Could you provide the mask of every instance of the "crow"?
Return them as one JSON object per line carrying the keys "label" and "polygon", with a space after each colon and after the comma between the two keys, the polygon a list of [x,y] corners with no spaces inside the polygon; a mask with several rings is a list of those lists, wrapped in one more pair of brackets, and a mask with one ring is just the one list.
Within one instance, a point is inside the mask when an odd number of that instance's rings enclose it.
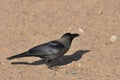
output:
{"label": "crow", "polygon": [[51,63],[52,61],[57,59],[65,54],[69,49],[71,45],[72,41],[74,38],[79,36],[79,34],[75,33],[74,34],[70,33],[65,33],[60,39],[51,41],[46,43],[44,43],[40,45],[34,47],[25,52],[6,58],[9,60],[15,59],[16,58],[27,57],[31,57],[31,56],[35,57],[39,57],[43,59],[43,61],[44,59],[46,63],[48,68],[52,68]]}

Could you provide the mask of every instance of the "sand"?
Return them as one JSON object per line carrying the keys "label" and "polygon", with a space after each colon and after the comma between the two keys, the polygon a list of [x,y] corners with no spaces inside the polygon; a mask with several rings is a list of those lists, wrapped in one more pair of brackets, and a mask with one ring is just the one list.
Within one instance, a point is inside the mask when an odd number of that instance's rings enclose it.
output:
{"label": "sand", "polygon": [[[119,80],[120,78],[120,0],[0,0],[0,80]],[[70,49],[66,54],[66,55],[54,63],[58,63],[55,65],[61,68],[56,71],[47,68],[43,61],[39,58],[32,57],[26,58],[15,59],[11,61],[6,60],[7,57],[23,52],[35,46],[51,40],[59,39],[65,32],[78,33],[81,35],[74,40]],[[88,53],[84,51],[90,50]],[[10,64],[14,62],[16,64]]]}

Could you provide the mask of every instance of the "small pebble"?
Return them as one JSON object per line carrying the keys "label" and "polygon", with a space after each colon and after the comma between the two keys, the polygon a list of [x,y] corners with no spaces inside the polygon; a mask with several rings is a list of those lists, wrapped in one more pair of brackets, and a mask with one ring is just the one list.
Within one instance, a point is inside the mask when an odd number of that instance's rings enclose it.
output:
{"label": "small pebble", "polygon": [[5,80],[11,80],[9,78]]}
{"label": "small pebble", "polygon": [[71,26],[70,28],[69,26],[69,30],[72,30]]}
{"label": "small pebble", "polygon": [[5,63],[1,62],[0,63],[2,65]]}
{"label": "small pebble", "polygon": [[31,13],[32,16],[36,15],[34,14],[36,13]]}
{"label": "small pebble", "polygon": [[82,66],[80,65],[82,64],[78,63],[78,67]]}
{"label": "small pebble", "polygon": [[101,63],[100,62],[97,63],[100,67]]}
{"label": "small pebble", "polygon": [[117,36],[115,35],[114,34],[111,38],[111,41],[114,42],[117,40]]}
{"label": "small pebble", "polygon": [[120,17],[120,14],[117,16]]}
{"label": "small pebble", "polygon": [[77,74],[77,72],[75,71],[71,71],[71,74]]}
{"label": "small pebble", "polygon": [[83,29],[79,28],[79,31],[82,33],[84,33]]}
{"label": "small pebble", "polygon": [[1,64],[3,65],[5,63],[2,62]]}

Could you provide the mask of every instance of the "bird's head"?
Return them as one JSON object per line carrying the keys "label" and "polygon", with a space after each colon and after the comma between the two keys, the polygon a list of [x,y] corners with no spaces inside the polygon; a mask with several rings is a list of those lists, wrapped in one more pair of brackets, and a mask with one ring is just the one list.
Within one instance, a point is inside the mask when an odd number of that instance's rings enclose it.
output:
{"label": "bird's head", "polygon": [[72,40],[74,39],[74,38],[79,36],[79,34],[75,33],[74,34],[70,33],[66,33],[61,37],[64,38],[64,37]]}

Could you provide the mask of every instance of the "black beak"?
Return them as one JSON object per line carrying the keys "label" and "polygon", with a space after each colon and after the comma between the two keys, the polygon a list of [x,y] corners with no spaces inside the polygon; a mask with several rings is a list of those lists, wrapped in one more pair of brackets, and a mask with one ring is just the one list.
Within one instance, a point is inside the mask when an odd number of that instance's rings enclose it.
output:
{"label": "black beak", "polygon": [[80,35],[76,33],[72,35],[74,36],[72,37],[78,37]]}

